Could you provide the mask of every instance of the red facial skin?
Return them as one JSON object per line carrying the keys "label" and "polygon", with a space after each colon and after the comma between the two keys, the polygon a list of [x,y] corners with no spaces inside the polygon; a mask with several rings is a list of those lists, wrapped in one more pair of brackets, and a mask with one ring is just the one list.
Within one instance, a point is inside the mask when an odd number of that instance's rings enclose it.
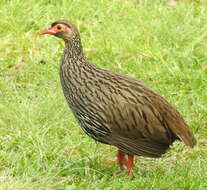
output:
{"label": "red facial skin", "polygon": [[62,32],[65,32],[67,28],[64,24],[57,24],[55,25],[51,27],[51,26],[45,29],[40,31],[40,34],[54,34]]}

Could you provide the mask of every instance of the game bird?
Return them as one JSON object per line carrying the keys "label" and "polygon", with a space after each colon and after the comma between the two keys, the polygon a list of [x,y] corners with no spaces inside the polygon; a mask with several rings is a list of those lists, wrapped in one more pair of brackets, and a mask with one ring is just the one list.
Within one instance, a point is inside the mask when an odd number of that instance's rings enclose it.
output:
{"label": "game bird", "polygon": [[63,91],[66,100],[75,117],[78,121],[80,126],[84,132],[95,140],[99,142],[114,146],[118,148],[117,161],[121,169],[127,171],[131,176],[134,155],[155,158],[161,157],[175,140],[180,140],[189,147],[193,147],[196,143],[195,138],[181,115],[168,101],[138,80],[129,76],[106,70],[98,67],[90,63],[85,56],[83,50],[79,33],[76,27],[70,21],[64,20],[60,20],[53,23],[47,28],[39,32],[42,34],[50,34],[64,40],[65,44],[64,52],[60,66],[60,78]]}

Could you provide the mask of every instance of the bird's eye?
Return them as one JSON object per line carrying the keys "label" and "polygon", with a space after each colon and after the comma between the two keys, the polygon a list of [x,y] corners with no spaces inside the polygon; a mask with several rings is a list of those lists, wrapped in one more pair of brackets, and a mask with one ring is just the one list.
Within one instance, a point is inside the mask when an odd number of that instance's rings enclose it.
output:
{"label": "bird's eye", "polygon": [[58,30],[61,30],[61,26],[59,24],[57,27]]}

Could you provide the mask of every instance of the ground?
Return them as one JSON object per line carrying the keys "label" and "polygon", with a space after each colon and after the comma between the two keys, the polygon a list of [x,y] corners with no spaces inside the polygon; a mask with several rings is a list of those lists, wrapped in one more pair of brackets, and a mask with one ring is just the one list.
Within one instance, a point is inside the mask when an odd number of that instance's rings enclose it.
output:
{"label": "ground", "polygon": [[[207,5],[205,0],[181,0],[171,7],[165,0],[147,0],[143,1],[131,0],[93,0],[89,1],[75,0],[30,0],[26,1],[14,0],[0,0],[0,124],[0,190],[54,190],[103,189],[109,190],[113,189],[172,190],[207,190],[207,139],[207,13]],[[65,102],[62,92],[59,79],[59,61],[65,44],[59,39],[49,36],[41,36],[37,32],[60,18],[70,19],[75,23],[80,31],[86,57],[94,64],[107,69],[132,76],[140,80],[161,94],[181,112],[188,123],[197,140],[197,146],[192,149],[188,148],[180,142],[176,142],[168,152],[160,159],[152,159],[140,157],[136,157],[133,178],[127,178],[125,173],[119,171],[115,158],[116,148],[94,142],[81,130]]]}

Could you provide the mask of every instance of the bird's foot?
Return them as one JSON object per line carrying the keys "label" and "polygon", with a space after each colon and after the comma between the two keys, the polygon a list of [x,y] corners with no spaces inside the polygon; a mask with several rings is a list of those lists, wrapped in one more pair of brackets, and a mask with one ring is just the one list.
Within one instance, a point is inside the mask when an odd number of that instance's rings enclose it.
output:
{"label": "bird's foot", "polygon": [[133,176],[133,172],[132,169],[134,156],[132,155],[128,155],[128,160],[126,160],[125,155],[125,153],[123,151],[119,150],[118,149],[117,157],[117,161],[119,165],[121,170],[123,170],[127,171],[128,175],[129,176]]}
{"label": "bird's foot", "polygon": [[121,170],[126,170],[126,166],[127,162],[125,157],[125,153],[120,150],[118,150],[117,155],[117,161],[119,165]]}

